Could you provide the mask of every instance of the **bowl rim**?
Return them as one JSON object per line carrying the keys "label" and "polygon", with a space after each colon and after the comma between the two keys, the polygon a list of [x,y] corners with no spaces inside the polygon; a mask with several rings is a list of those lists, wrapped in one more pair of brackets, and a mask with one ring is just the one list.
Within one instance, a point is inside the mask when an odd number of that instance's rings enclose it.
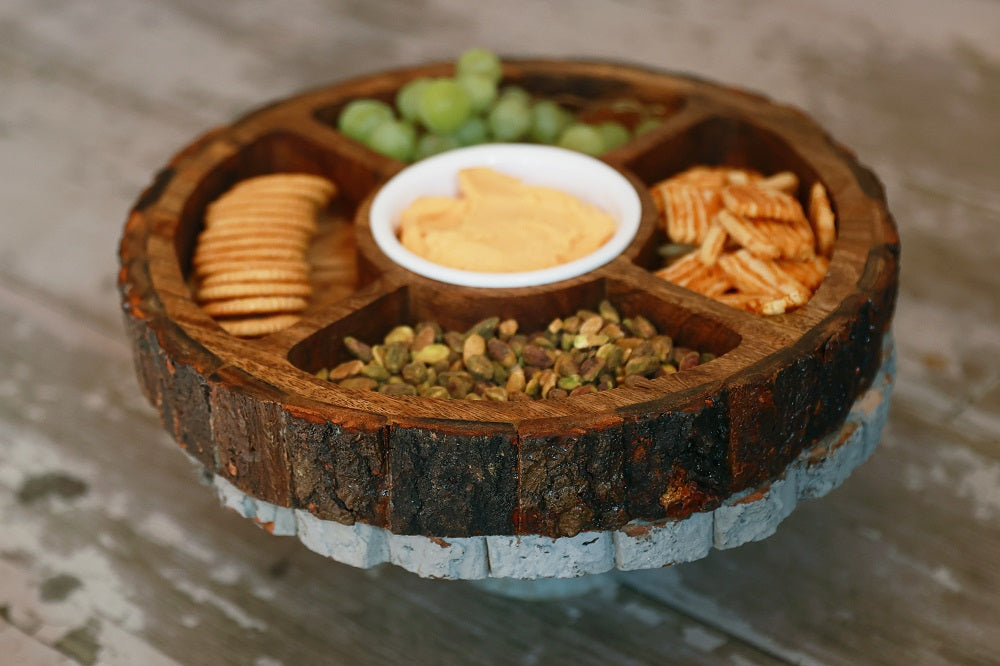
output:
{"label": "bowl rim", "polygon": [[[369,210],[369,227],[379,249],[395,263],[410,271],[431,279],[464,287],[511,288],[545,285],[579,276],[603,266],[622,254],[639,230],[642,211],[641,198],[633,184],[618,170],[598,158],[560,147],[534,144],[494,143],[454,149],[432,156],[401,169],[377,190]],[[462,168],[489,167],[527,182],[561,190],[596,206],[611,215],[618,227],[612,237],[595,251],[572,261],[542,269],[514,272],[489,272],[471,271],[440,265],[420,256],[403,246],[396,234],[399,212],[417,197],[438,194],[457,194],[457,172]],[[566,184],[564,173],[586,174],[588,186]],[[601,198],[613,201],[617,211],[595,201],[595,191]],[[427,183],[442,175],[448,180],[428,189]]]}

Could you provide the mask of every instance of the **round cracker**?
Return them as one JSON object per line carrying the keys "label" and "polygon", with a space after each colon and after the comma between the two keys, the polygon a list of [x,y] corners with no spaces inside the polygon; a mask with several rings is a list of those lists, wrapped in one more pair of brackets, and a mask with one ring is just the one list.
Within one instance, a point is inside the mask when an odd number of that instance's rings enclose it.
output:
{"label": "round cracker", "polygon": [[210,276],[214,277],[232,273],[239,273],[249,271],[282,271],[289,274],[295,274],[297,278],[304,280],[309,277],[309,264],[303,259],[259,259],[236,261],[228,261],[223,258],[205,262],[195,266],[195,275],[206,279]]}
{"label": "round cracker", "polygon": [[246,238],[268,240],[272,238],[285,239],[292,239],[308,244],[312,235],[309,231],[292,227],[256,224],[241,226],[229,226],[206,229],[200,233],[198,238],[199,244],[208,244]]}
{"label": "round cracker", "polygon": [[215,212],[205,216],[205,227],[209,229],[228,225],[265,224],[290,226],[311,231],[315,230],[317,226],[317,216],[309,212],[300,212],[293,210],[269,209],[249,209],[245,211],[229,211]]}
{"label": "round cracker", "polygon": [[229,273],[259,270],[282,271],[288,273],[294,273],[302,279],[306,279],[310,272],[311,266],[302,258],[296,259],[261,258],[251,259],[233,260],[223,256],[218,256],[207,260],[193,266],[194,274],[204,279],[210,276],[217,276]]}
{"label": "round cracker", "polygon": [[313,200],[319,197],[328,200],[336,189],[330,181],[304,181],[292,179],[282,179],[280,180],[254,181],[242,181],[233,186],[226,194],[242,196],[250,194],[266,194],[270,195],[283,193],[296,194]]}
{"label": "round cracker", "polygon": [[225,320],[217,320],[218,325],[231,335],[239,337],[256,337],[271,334],[289,327],[299,321],[300,316],[292,314],[280,314],[268,316]]}
{"label": "round cracker", "polygon": [[280,268],[308,273],[310,266],[304,255],[300,251],[295,257],[244,256],[240,258],[235,258],[229,253],[206,253],[198,256],[198,260],[194,265],[196,272],[202,274],[217,273],[227,270],[242,270],[258,268]]}
{"label": "round cracker", "polygon": [[331,192],[312,188],[304,188],[293,185],[282,187],[276,185],[243,190],[231,191],[230,196],[239,199],[250,201],[263,202],[269,199],[297,198],[307,202],[312,206],[313,210],[318,210],[326,207],[332,199]]}
{"label": "round cracker", "polygon": [[203,304],[202,309],[211,316],[237,316],[257,314],[273,314],[295,312],[299,312],[305,309],[307,305],[307,300],[301,297],[283,296],[265,296],[261,297],[249,297],[215,301]]}
{"label": "round cracker", "polygon": [[315,217],[299,217],[291,215],[265,214],[227,215],[212,219],[205,218],[205,230],[240,229],[262,226],[277,229],[313,234],[317,231],[318,225]]}
{"label": "round cracker", "polygon": [[220,221],[233,218],[240,219],[259,219],[263,220],[286,219],[315,222],[318,209],[311,205],[301,207],[265,204],[249,204],[245,205],[229,205],[207,210],[204,218],[207,225]]}
{"label": "round cracker", "polygon": [[266,196],[262,195],[240,197],[228,196],[217,200],[209,205],[206,210],[206,217],[209,217],[233,213],[241,214],[246,213],[253,213],[259,210],[286,212],[301,215],[313,215],[318,210],[315,202],[309,199],[297,196],[279,195]]}
{"label": "round cracker", "polygon": [[290,183],[307,184],[334,187],[333,182],[322,176],[316,174],[301,172],[277,172],[275,173],[263,174],[243,179],[234,184],[233,188],[247,186],[258,186],[277,183],[281,183],[285,184]]}
{"label": "round cracker", "polygon": [[252,237],[256,234],[269,235],[284,235],[288,237],[303,238],[311,242],[318,230],[314,223],[288,223],[279,219],[271,220],[246,219],[242,220],[225,221],[220,224],[210,224],[204,228],[200,234],[208,233],[207,238],[217,237],[234,236]]}
{"label": "round cracker", "polygon": [[245,266],[238,270],[232,270],[208,275],[201,282],[200,288],[206,288],[222,284],[229,284],[243,282],[256,282],[260,283],[277,282],[293,282],[300,283],[308,280],[307,270],[276,267],[265,267],[249,267]]}
{"label": "round cracker", "polygon": [[233,186],[225,195],[230,196],[261,195],[273,196],[278,195],[288,195],[299,196],[315,202],[319,205],[324,206],[330,201],[337,192],[336,186],[331,182],[320,177],[300,178],[287,177],[277,178],[276,176],[290,176],[290,174],[276,174],[271,177],[262,177],[242,181]]}
{"label": "round cracker", "polygon": [[308,246],[310,239],[302,237],[278,235],[275,236],[239,237],[230,237],[199,239],[197,251],[222,253],[233,250],[254,248],[275,247],[296,248],[304,252]]}
{"label": "round cracker", "polygon": [[235,283],[220,284],[206,287],[202,286],[197,292],[197,299],[201,302],[238,298],[276,296],[289,296],[308,297],[312,291],[311,285],[306,282],[239,282]]}
{"label": "round cracker", "polygon": [[309,241],[316,231],[307,224],[287,224],[280,219],[254,218],[243,218],[238,222],[227,222],[223,224],[209,224],[199,232],[198,240],[226,237],[252,237],[256,235],[267,236],[283,236],[291,238],[303,238]]}
{"label": "round cracker", "polygon": [[214,263],[248,263],[263,260],[299,260],[303,259],[303,253],[298,248],[280,247],[260,247],[256,248],[237,249],[225,252],[216,252],[196,251],[192,261],[196,267]]}

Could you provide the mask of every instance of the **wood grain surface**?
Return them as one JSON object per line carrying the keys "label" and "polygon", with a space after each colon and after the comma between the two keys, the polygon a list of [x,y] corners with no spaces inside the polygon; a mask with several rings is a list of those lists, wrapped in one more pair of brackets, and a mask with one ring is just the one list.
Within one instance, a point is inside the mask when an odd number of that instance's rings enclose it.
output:
{"label": "wood grain surface", "polygon": [[[943,6],[894,0],[862,6],[824,1],[758,3],[634,2],[537,3],[426,1],[402,2],[201,3],[192,1],[76,3],[9,0],[0,9],[0,201],[0,531],[0,661],[13,663],[158,664],[576,663],[581,664],[993,664],[1000,653],[1000,413],[1000,196],[996,191],[1000,87],[1000,5],[991,0],[959,0]],[[614,60],[679,71],[748,88],[803,108],[881,178],[902,238],[902,275],[895,327],[899,370],[889,426],[875,456],[829,497],[801,504],[773,537],[671,569],[624,574],[616,587],[564,601],[521,602],[489,594],[468,584],[424,580],[390,566],[365,572],[325,560],[291,539],[272,536],[223,508],[163,429],[137,383],[116,294],[116,246],[129,205],[178,148],[263,102],[366,73],[451,58],[471,44],[514,56]]]}

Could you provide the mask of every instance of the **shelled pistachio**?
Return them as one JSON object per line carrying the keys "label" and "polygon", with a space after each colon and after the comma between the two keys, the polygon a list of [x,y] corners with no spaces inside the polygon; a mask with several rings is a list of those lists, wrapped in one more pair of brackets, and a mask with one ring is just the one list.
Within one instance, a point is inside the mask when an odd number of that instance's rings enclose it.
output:
{"label": "shelled pistachio", "polygon": [[643,381],[686,370],[715,359],[713,354],[675,345],[672,337],[660,333],[649,319],[640,315],[623,317],[607,299],[595,311],[583,309],[563,318],[555,318],[542,330],[521,334],[517,320],[488,317],[464,331],[445,331],[434,321],[393,327],[380,343],[368,344],[348,336],[342,342],[351,359],[317,372],[317,376],[349,389],[378,391],[384,394],[474,400],[509,401],[575,396],[622,386],[636,386]]}

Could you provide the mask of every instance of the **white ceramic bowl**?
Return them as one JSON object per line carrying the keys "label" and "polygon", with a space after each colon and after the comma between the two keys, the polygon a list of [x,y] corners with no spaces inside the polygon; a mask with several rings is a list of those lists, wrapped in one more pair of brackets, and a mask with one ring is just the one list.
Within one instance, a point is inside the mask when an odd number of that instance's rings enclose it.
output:
{"label": "white ceramic bowl", "polygon": [[[376,243],[388,257],[410,271],[435,280],[470,287],[508,288],[547,284],[574,277],[598,268],[618,256],[629,244],[637,232],[641,214],[640,199],[634,187],[622,174],[599,160],[577,152],[555,147],[529,144],[486,144],[449,151],[423,160],[401,170],[378,191],[370,207],[369,224]],[[458,196],[457,172],[468,167],[488,167],[531,184],[562,190],[607,212],[617,222],[617,229],[611,239],[594,252],[571,262],[540,270],[504,273],[466,271],[436,264],[406,249],[398,240],[397,231],[401,213],[416,199],[423,196]]]}

